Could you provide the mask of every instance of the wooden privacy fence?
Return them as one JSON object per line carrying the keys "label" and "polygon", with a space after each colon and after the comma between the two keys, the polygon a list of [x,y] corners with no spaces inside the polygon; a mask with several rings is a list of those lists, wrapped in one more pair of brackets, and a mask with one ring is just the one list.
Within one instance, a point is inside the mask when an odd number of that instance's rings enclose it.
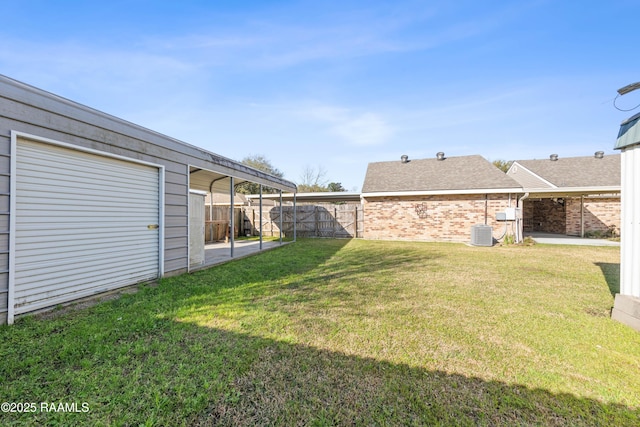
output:
{"label": "wooden privacy fence", "polygon": [[[362,237],[364,218],[362,205],[348,204],[339,205],[329,204],[318,204],[316,205],[302,205],[296,206],[296,229],[298,237],[318,237],[345,238]],[[260,225],[262,223],[263,236],[278,236],[280,231],[280,206],[263,207],[262,217],[260,217],[259,207],[255,206],[243,207],[244,215],[243,234],[259,235]],[[282,206],[282,230],[285,237],[293,237],[294,206]]]}
{"label": "wooden privacy fence", "polygon": [[[226,241],[229,237],[230,210],[228,206],[213,206],[205,205],[205,241],[209,242],[216,241]],[[235,236],[243,232],[243,208],[238,207],[234,208]]]}

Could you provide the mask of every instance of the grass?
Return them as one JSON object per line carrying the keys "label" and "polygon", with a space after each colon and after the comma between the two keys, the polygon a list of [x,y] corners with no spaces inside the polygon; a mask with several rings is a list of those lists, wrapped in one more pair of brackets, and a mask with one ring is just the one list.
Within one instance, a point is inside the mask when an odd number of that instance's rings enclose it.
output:
{"label": "grass", "polygon": [[640,426],[640,334],[608,317],[619,278],[619,249],[607,247],[532,246],[468,247],[464,245],[310,239],[190,275],[164,279],[156,286],[144,286],[136,293],[80,310],[64,310],[55,315],[22,317],[12,327],[0,327],[0,400],[17,402],[87,402],[88,413],[2,413],[2,425],[318,425],[573,425]]}

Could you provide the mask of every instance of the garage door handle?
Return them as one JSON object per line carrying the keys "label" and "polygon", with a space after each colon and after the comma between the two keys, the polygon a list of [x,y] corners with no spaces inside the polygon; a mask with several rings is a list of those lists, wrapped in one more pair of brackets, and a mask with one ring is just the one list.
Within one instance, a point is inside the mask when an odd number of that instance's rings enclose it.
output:
{"label": "garage door handle", "polygon": [[147,227],[148,229],[153,230],[160,228],[158,224],[149,224]]}

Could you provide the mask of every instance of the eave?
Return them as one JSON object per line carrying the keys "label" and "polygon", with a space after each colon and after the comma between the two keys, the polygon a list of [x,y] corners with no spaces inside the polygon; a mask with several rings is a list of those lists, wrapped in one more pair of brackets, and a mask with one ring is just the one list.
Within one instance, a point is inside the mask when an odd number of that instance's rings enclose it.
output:
{"label": "eave", "polygon": [[373,197],[396,197],[419,196],[446,195],[465,195],[488,194],[505,194],[524,193],[523,189],[519,186],[514,188],[479,189],[463,189],[449,190],[405,191],[383,192],[372,192],[362,193],[362,198]]}

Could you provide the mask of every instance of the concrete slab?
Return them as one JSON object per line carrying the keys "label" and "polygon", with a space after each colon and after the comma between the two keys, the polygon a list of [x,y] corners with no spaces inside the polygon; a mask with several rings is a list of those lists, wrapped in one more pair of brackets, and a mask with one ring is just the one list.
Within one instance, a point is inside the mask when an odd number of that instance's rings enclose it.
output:
{"label": "concrete slab", "polygon": [[620,246],[620,242],[612,241],[605,239],[583,238],[558,234],[534,232],[535,233],[525,233],[525,236],[531,236],[536,243],[547,244],[579,245],[594,246]]}
{"label": "concrete slab", "polygon": [[612,319],[616,320],[631,327],[640,332],[640,299],[624,295],[616,294],[612,311]]}
{"label": "concrete slab", "polygon": [[260,250],[260,242],[255,240],[238,240],[234,242],[234,256],[231,258],[231,244],[222,242],[211,243],[205,244],[205,260],[204,264],[196,267],[192,267],[191,271],[198,270],[256,254],[260,252],[277,248],[294,242],[264,241]]}

